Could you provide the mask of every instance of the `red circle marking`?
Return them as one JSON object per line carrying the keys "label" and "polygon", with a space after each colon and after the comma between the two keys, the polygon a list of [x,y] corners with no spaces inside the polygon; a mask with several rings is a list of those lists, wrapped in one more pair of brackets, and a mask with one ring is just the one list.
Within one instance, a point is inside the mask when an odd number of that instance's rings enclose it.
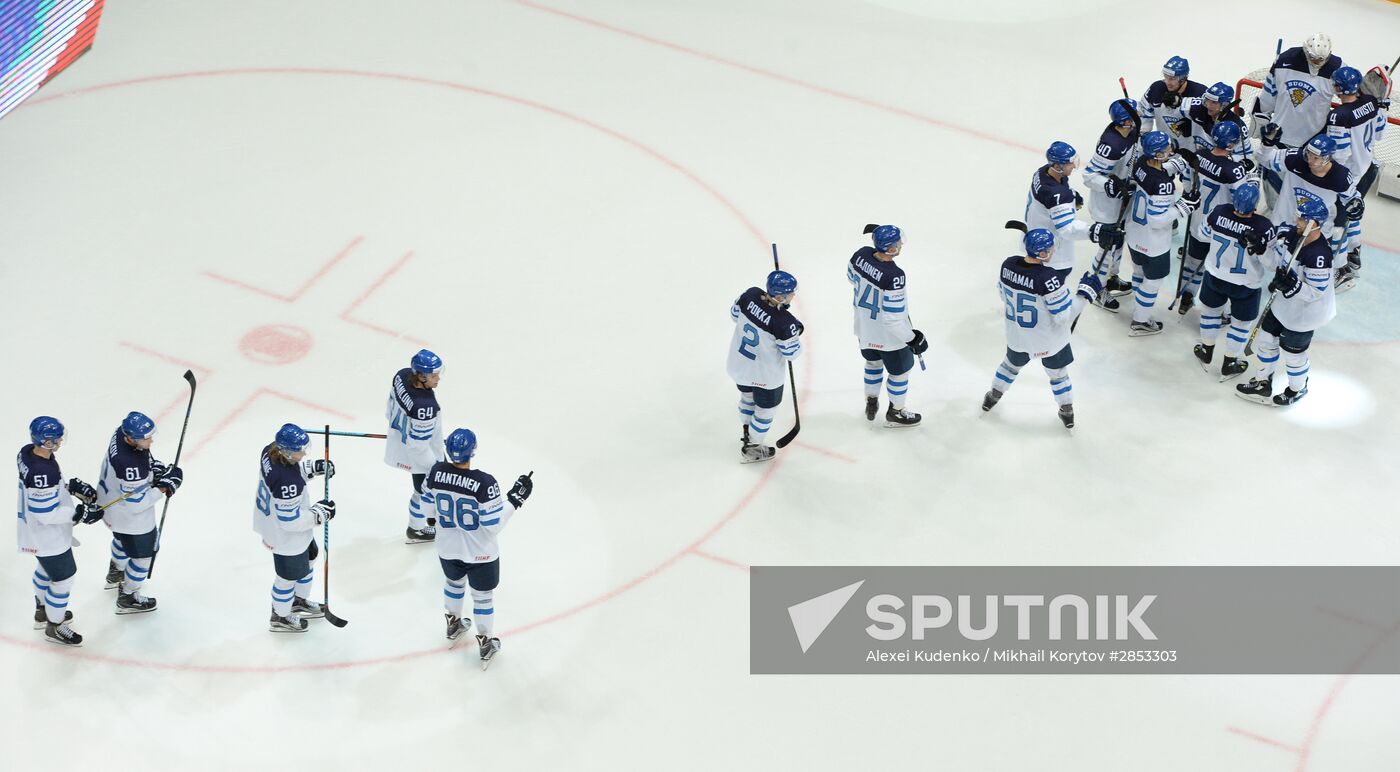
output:
{"label": "red circle marking", "polygon": [[[240,68],[236,69],[171,73],[94,85],[27,100],[20,109],[74,96],[126,87],[199,78],[247,76],[290,76],[297,75],[373,79],[435,87],[498,99],[540,111],[596,131],[628,145],[686,179],[715,200],[745,228],[768,257],[768,241],[748,217],[715,188],[680,163],[636,139],[573,113],[525,98],[445,80],[381,72],[317,68]],[[0,633],[2,642],[55,655],[103,663],[170,671],[235,674],[335,670],[400,662],[427,656],[452,653],[442,646],[405,653],[337,662],[280,666],[230,665],[158,662],[104,655],[85,649],[58,648]],[[784,454],[772,461],[739,501],[691,543],[652,568],[602,594],[581,603],[506,631],[516,635],[563,620],[616,598],[669,569],[682,558],[705,543],[747,508],[785,459]],[[804,373],[810,382],[811,350],[804,358]]]}
{"label": "red circle marking", "polygon": [[267,364],[284,365],[301,359],[310,351],[313,337],[304,328],[288,325],[266,325],[252,329],[241,338],[239,348],[244,356],[256,362]]}

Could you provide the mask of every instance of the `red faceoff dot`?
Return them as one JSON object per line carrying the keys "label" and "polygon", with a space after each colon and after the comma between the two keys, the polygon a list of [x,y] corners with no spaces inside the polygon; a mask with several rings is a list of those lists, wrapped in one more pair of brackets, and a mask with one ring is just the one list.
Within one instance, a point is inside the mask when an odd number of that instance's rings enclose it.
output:
{"label": "red faceoff dot", "polygon": [[285,365],[303,358],[310,350],[312,342],[311,334],[299,327],[287,325],[267,325],[255,328],[244,335],[239,344],[240,351],[248,358],[256,362],[268,364]]}

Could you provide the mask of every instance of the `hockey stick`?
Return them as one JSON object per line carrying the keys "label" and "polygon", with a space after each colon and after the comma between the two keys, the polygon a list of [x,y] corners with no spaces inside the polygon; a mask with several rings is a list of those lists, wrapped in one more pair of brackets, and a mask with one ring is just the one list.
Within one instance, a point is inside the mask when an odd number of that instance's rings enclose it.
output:
{"label": "hockey stick", "polygon": [[356,432],[337,430],[328,430],[324,432],[330,436],[339,436],[365,438],[380,439],[386,439],[386,434]]}
{"label": "hockey stick", "polygon": [[135,495],[140,490],[129,492],[105,504],[101,505],[90,511],[102,511],[123,501]]}
{"label": "hockey stick", "polygon": [[[1279,296],[1276,291],[1271,293],[1269,298],[1256,320],[1245,346],[1244,353],[1247,358],[1252,354],[1252,346],[1264,318],[1269,312],[1274,300]],[[1306,242],[1308,237],[1313,231],[1313,221],[1309,221],[1304,229],[1285,269],[1290,271],[1293,265]]]}
{"label": "hockey stick", "polygon": [[[322,606],[325,620],[337,628],[342,628],[347,625],[348,621],[333,614],[329,607],[329,568],[330,558],[329,525],[330,520],[328,517],[323,523],[323,571],[323,602]],[[324,457],[327,463],[330,462],[329,443],[332,433],[328,424],[324,426]],[[324,498],[330,500],[330,474],[324,474]]]}
{"label": "hockey stick", "polygon": [[[876,224],[867,224],[862,232],[869,235],[880,226]],[[923,357],[920,353],[917,357],[921,371],[926,371],[927,367]],[[1011,227],[1011,222],[1007,222],[1007,227]],[[911,328],[912,326],[912,319],[911,321]]]}
{"label": "hockey stick", "polygon": [[[792,394],[792,401],[794,412],[794,426],[789,432],[776,441],[776,447],[784,448],[793,441],[800,431],[800,416],[795,378],[792,362],[787,362]],[[772,243],[772,251],[775,270],[780,270],[776,243]]]}
{"label": "hockey stick", "polygon": [[[177,452],[171,466],[178,466],[187,430],[193,402],[197,385],[195,377],[191,370],[186,370],[183,376],[190,386],[190,392],[186,414],[177,446]],[[154,566],[160,550],[160,543],[164,534],[164,524],[171,496],[167,496],[163,504],[161,517],[156,532],[156,548],[151,560],[151,564],[147,571],[147,580],[153,575]]]}

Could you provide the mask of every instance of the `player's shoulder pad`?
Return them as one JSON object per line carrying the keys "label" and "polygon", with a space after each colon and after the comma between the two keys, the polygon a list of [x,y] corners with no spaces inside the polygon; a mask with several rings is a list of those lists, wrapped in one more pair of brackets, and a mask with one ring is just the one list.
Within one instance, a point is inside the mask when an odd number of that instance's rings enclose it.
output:
{"label": "player's shoulder pad", "polygon": [[1045,264],[1035,265],[1025,262],[1024,256],[1010,256],[1001,265],[1000,280],[1003,284],[1024,291],[1039,295],[1047,295],[1063,287],[1056,271]]}
{"label": "player's shoulder pad", "polygon": [[1271,69],[1286,69],[1305,72],[1309,71],[1306,59],[1306,55],[1302,47],[1292,47],[1284,51],[1279,55]]}
{"label": "player's shoulder pad", "polygon": [[1099,140],[1096,151],[1099,155],[1108,160],[1117,160],[1123,157],[1131,148],[1136,140],[1132,135],[1125,137],[1118,133],[1112,124],[1106,127]]}
{"label": "player's shoulder pad", "polygon": [[1146,100],[1151,104],[1155,106],[1160,106],[1167,90],[1164,81],[1159,79],[1150,85],[1144,95]]}
{"label": "player's shoulder pad", "polygon": [[1188,79],[1186,88],[1183,97],[1202,97],[1208,91],[1208,87],[1201,83]]}
{"label": "player's shoulder pad", "polygon": [[1334,254],[1326,237],[1317,239],[1303,247],[1300,251],[1296,262],[1304,268],[1319,269],[1327,269],[1332,266]]}
{"label": "player's shoulder pad", "polygon": [[1049,164],[1040,167],[1033,179],[1032,194],[1039,203],[1048,209],[1066,204],[1072,204],[1074,200],[1072,191],[1067,180],[1057,182],[1048,172]]}
{"label": "player's shoulder pad", "polygon": [[882,261],[875,257],[875,251],[873,247],[864,247],[856,252],[851,259],[851,266],[868,281],[883,290],[891,291],[903,289],[905,275],[902,269],[892,261]]}
{"label": "player's shoulder pad", "polygon": [[775,308],[763,300],[764,291],[757,287],[751,287],[742,294],[737,302],[741,314],[751,323],[780,339],[785,339],[790,336],[786,333],[786,328],[779,329],[775,327],[775,323],[785,312]]}
{"label": "player's shoulder pad", "polygon": [[1337,70],[1343,66],[1343,63],[1339,56],[1331,54],[1319,71],[1318,76],[1325,79],[1330,80]]}
{"label": "player's shoulder pad", "polygon": [[46,476],[49,488],[58,485],[61,478],[61,473],[55,458],[44,458],[33,453],[34,445],[27,444],[21,448],[17,458],[17,464],[21,480],[25,487],[34,487],[33,480],[34,476],[42,475]]}

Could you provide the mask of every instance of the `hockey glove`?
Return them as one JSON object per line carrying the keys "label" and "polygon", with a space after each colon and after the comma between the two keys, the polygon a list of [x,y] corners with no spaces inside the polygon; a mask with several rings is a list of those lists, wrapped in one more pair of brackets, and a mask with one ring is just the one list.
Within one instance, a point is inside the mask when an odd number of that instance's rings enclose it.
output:
{"label": "hockey glove", "polygon": [[86,524],[90,524],[98,522],[102,520],[104,516],[103,510],[94,504],[90,504],[85,507],[85,511],[82,518],[82,523]]}
{"label": "hockey glove", "polygon": [[1295,248],[1300,237],[1300,234],[1294,225],[1289,224],[1275,226],[1273,237],[1279,241],[1290,252]]}
{"label": "hockey glove", "polygon": [[1246,158],[1243,162],[1243,168],[1246,175],[1250,174],[1257,168],[1257,164],[1252,159]]}
{"label": "hockey glove", "polygon": [[1077,191],[1072,191],[1076,210],[1082,209],[1084,202],[1082,195]]}
{"label": "hockey glove", "polygon": [[1297,294],[1302,287],[1302,281],[1295,272],[1285,267],[1281,267],[1276,270],[1274,279],[1270,283],[1267,289],[1271,292],[1280,291],[1284,298],[1290,298]]}
{"label": "hockey glove", "polygon": [[163,475],[154,482],[154,487],[158,488],[164,492],[166,496],[173,496],[183,482],[183,473],[180,467],[176,466],[169,466]]}
{"label": "hockey glove", "polygon": [[915,355],[918,356],[926,352],[929,346],[925,336],[920,330],[914,328],[913,332],[914,336],[907,344]]}
{"label": "hockey glove", "polygon": [[1168,91],[1163,95],[1162,104],[1168,107],[1175,108],[1179,106],[1181,102],[1181,95],[1176,92]]}
{"label": "hockey glove", "polygon": [[68,492],[85,504],[93,504],[96,500],[97,496],[97,492],[92,486],[77,478],[70,478],[68,486]]}
{"label": "hockey glove", "polygon": [[85,520],[88,512],[87,505],[85,504],[78,504],[75,509],[72,519],[73,524],[77,524]]}
{"label": "hockey glove", "polygon": [[324,475],[328,477],[333,477],[335,473],[334,464],[328,460],[303,460],[301,464],[303,473],[307,479],[311,479],[317,476]]}
{"label": "hockey glove", "polygon": [[1196,152],[1185,148],[1181,148],[1176,151],[1186,162],[1192,170],[1199,167],[1199,160]]}
{"label": "hockey glove", "polygon": [[1191,121],[1187,118],[1183,118],[1170,124],[1171,131],[1182,138],[1187,137],[1191,135]]}
{"label": "hockey glove", "polygon": [[1174,154],[1163,162],[1163,169],[1170,175],[1174,177],[1182,177],[1190,170],[1190,166],[1184,158],[1178,154]]}
{"label": "hockey glove", "polygon": [[1240,240],[1245,246],[1248,253],[1256,256],[1265,254],[1267,248],[1265,242],[1256,235],[1252,233],[1246,232],[1240,236]]}
{"label": "hockey glove", "polygon": [[168,469],[168,465],[152,457],[151,460],[151,472],[154,479],[158,479],[166,474]]}
{"label": "hockey glove", "polygon": [[1354,222],[1361,221],[1365,208],[1363,199],[1358,196],[1344,203],[1343,209],[1348,220]]}
{"label": "hockey glove", "polygon": [[1103,186],[1105,194],[1111,198],[1120,198],[1126,195],[1126,187],[1122,179],[1114,176],[1110,176],[1105,179]]}
{"label": "hockey glove", "polygon": [[533,492],[533,485],[532,478],[528,475],[521,475],[517,479],[507,495],[507,499],[516,510],[520,509]]}
{"label": "hockey glove", "polygon": [[1195,210],[1200,205],[1200,194],[1199,190],[1188,188],[1181,194],[1181,200],[1187,204],[1191,210]]}
{"label": "hockey glove", "polygon": [[1103,290],[1102,284],[1098,276],[1086,271],[1081,277],[1077,289],[1077,294],[1087,299],[1089,303],[1094,303],[1101,294]]}
{"label": "hockey glove", "polygon": [[1089,234],[1090,240],[1107,250],[1117,248],[1123,244],[1124,236],[1123,230],[1119,225],[1108,223],[1096,223],[1090,227]]}
{"label": "hockey glove", "polygon": [[1270,122],[1262,128],[1260,136],[1262,144],[1267,147],[1274,147],[1278,145],[1281,139],[1282,129],[1278,124]]}
{"label": "hockey glove", "polygon": [[317,525],[327,522],[333,519],[336,513],[336,504],[331,500],[327,499],[324,499],[312,505],[310,510]]}

